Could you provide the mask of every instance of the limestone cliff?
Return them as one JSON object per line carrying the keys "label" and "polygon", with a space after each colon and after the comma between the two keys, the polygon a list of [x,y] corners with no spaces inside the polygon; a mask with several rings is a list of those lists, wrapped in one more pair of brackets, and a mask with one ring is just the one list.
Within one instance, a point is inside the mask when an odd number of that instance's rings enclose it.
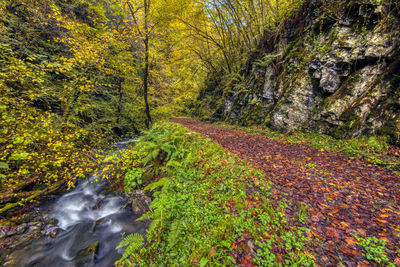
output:
{"label": "limestone cliff", "polygon": [[[384,1],[327,1],[307,1],[303,7],[280,25],[278,31],[266,33],[257,50],[251,56],[247,63],[231,82],[223,85],[223,103],[216,107],[217,111],[214,115],[226,120],[243,125],[265,125],[275,130],[288,132],[296,129],[325,133],[340,138],[356,137],[361,135],[380,134],[389,135],[394,142],[399,142],[400,126],[400,14],[398,4],[389,4]],[[203,92],[201,98],[210,93]]]}

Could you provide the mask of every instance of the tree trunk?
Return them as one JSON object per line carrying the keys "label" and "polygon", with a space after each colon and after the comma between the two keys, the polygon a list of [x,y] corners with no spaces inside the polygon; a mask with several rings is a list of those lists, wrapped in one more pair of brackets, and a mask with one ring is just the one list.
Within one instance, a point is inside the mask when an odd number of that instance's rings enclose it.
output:
{"label": "tree trunk", "polygon": [[145,52],[145,65],[143,75],[143,81],[144,95],[145,107],[146,119],[145,123],[147,128],[149,128],[152,121],[150,113],[150,109],[148,101],[148,91],[149,69],[149,35],[148,22],[148,18],[150,6],[150,0],[144,0],[145,18],[144,32],[145,36],[144,38]]}
{"label": "tree trunk", "polygon": [[121,121],[122,105],[123,92],[122,87],[123,78],[121,77],[120,77],[118,79],[118,90],[119,96],[117,110],[117,117],[116,122],[118,128]]}

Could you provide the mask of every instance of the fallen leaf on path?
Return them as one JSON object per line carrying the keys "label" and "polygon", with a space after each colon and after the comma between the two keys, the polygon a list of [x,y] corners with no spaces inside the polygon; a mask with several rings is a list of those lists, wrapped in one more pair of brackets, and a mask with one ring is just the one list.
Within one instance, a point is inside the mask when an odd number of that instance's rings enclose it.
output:
{"label": "fallen leaf on path", "polygon": [[355,238],[351,237],[346,237],[345,240],[346,243],[351,246],[354,244],[359,244]]}
{"label": "fallen leaf on path", "polygon": [[210,248],[209,253],[209,255],[211,258],[217,255],[215,254],[217,253],[215,249],[213,248],[214,247]]}
{"label": "fallen leaf on path", "polygon": [[357,257],[362,256],[361,252],[358,251],[353,249],[342,247],[340,247],[339,250],[343,253],[352,257]]}
{"label": "fallen leaf on path", "polygon": [[374,219],[379,222],[385,224],[383,223],[387,223],[387,221],[379,218]]}

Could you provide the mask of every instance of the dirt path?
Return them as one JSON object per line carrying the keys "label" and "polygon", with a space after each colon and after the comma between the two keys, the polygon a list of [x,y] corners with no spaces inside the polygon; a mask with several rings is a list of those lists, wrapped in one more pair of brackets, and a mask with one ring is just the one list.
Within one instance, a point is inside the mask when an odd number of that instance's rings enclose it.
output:
{"label": "dirt path", "polygon": [[[275,199],[286,199],[296,205],[308,205],[310,214],[306,225],[314,230],[310,233],[322,241],[322,246],[313,247],[320,265],[335,265],[339,263],[343,263],[349,266],[366,266],[373,265],[368,263],[362,255],[364,251],[353,236],[367,237],[374,236],[386,241],[386,246],[391,252],[387,254],[393,263],[400,264],[400,178],[390,170],[369,165],[361,160],[351,159],[346,156],[317,150],[306,145],[292,144],[270,139],[264,136],[251,134],[201,122],[195,120],[178,118],[172,121],[180,123],[192,130],[203,134],[244,159],[265,172],[277,186],[273,190]],[[294,212],[288,216],[296,216]]]}

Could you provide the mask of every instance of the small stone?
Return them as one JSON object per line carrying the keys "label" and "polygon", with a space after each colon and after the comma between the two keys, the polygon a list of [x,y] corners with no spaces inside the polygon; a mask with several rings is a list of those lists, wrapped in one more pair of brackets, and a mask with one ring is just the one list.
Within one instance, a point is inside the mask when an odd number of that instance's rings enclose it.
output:
{"label": "small stone", "polygon": [[320,220],[320,216],[318,215],[320,214],[311,216],[311,220],[314,222],[319,222]]}
{"label": "small stone", "polygon": [[17,231],[13,230],[9,230],[6,235],[8,236],[6,237],[10,237],[13,236],[17,234]]}
{"label": "small stone", "polygon": [[31,227],[30,225],[27,231],[27,234],[32,234],[37,232],[40,231],[40,227],[36,226],[37,225],[32,225]]}
{"label": "small stone", "polygon": [[27,228],[28,228],[28,225],[27,224],[23,224],[19,226],[18,226],[16,230],[17,233],[20,234],[24,233]]}

